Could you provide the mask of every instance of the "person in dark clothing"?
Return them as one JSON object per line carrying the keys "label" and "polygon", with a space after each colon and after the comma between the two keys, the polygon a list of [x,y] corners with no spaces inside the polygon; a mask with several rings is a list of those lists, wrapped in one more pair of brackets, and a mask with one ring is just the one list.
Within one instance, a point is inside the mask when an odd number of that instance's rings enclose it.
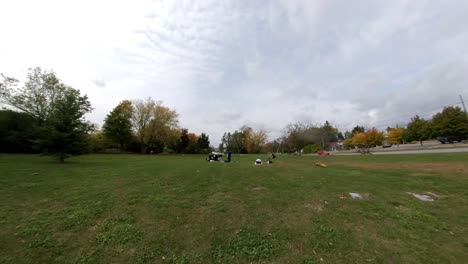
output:
{"label": "person in dark clothing", "polygon": [[227,160],[224,161],[226,162],[231,162],[231,158],[232,154],[230,150],[228,153]]}

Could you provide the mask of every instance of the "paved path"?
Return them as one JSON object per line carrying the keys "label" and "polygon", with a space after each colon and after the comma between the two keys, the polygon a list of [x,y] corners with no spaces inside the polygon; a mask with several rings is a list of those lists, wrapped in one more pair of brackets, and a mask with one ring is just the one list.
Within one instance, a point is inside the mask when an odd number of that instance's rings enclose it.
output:
{"label": "paved path", "polygon": [[[462,147],[464,148],[459,148],[439,149],[433,149],[413,150],[392,151],[371,152],[373,153],[371,154],[378,155],[386,155],[407,154],[416,154],[437,153],[447,153],[464,152],[468,152],[468,147]],[[339,153],[335,152],[334,155],[362,155],[359,153]]]}

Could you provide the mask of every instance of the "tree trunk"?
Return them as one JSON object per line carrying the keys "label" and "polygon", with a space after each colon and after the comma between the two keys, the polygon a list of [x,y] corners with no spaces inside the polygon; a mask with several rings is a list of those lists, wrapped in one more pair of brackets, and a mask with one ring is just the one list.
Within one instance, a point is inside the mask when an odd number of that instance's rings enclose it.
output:
{"label": "tree trunk", "polygon": [[141,149],[141,154],[145,154],[146,152],[146,147],[144,143],[144,138],[142,133],[139,138],[140,139]]}
{"label": "tree trunk", "polygon": [[64,163],[64,153],[60,153],[59,157],[60,163]]}
{"label": "tree trunk", "polygon": [[423,146],[423,140],[420,140],[420,146]]}

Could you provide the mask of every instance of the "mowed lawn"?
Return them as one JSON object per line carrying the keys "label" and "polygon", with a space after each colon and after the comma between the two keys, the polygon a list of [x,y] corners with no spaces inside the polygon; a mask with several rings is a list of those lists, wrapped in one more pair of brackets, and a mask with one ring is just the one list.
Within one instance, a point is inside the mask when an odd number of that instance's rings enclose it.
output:
{"label": "mowed lawn", "polygon": [[[90,155],[73,158],[62,164],[56,163],[49,157],[30,155],[0,155],[0,263],[353,263],[468,263],[468,153],[446,154],[367,156],[279,156],[272,165],[254,166],[254,160],[265,155],[233,155],[233,163],[208,163],[202,155],[168,156],[110,155]],[[431,192],[439,196],[433,203],[420,201],[406,192],[422,193]],[[348,192],[359,192],[365,199],[351,199]],[[313,166],[318,161],[326,163],[328,168]]]}

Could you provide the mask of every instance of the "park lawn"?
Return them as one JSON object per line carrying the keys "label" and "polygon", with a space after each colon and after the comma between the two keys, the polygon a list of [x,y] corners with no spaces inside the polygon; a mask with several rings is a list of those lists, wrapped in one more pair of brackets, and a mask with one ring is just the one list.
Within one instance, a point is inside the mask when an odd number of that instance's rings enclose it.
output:
{"label": "park lawn", "polygon": [[[203,155],[168,156],[110,155],[88,155],[69,159],[65,164],[60,164],[47,157],[31,155],[0,155],[0,263],[353,263],[468,263],[468,153],[447,154],[303,157],[280,155],[272,165],[254,166],[254,160],[265,155],[233,155],[234,163],[208,163]],[[441,196],[433,202],[422,202],[405,192],[422,193],[431,192]],[[364,196],[363,200],[351,199],[348,192],[358,192]],[[322,168],[315,166],[314,162],[325,162],[329,167]]]}

